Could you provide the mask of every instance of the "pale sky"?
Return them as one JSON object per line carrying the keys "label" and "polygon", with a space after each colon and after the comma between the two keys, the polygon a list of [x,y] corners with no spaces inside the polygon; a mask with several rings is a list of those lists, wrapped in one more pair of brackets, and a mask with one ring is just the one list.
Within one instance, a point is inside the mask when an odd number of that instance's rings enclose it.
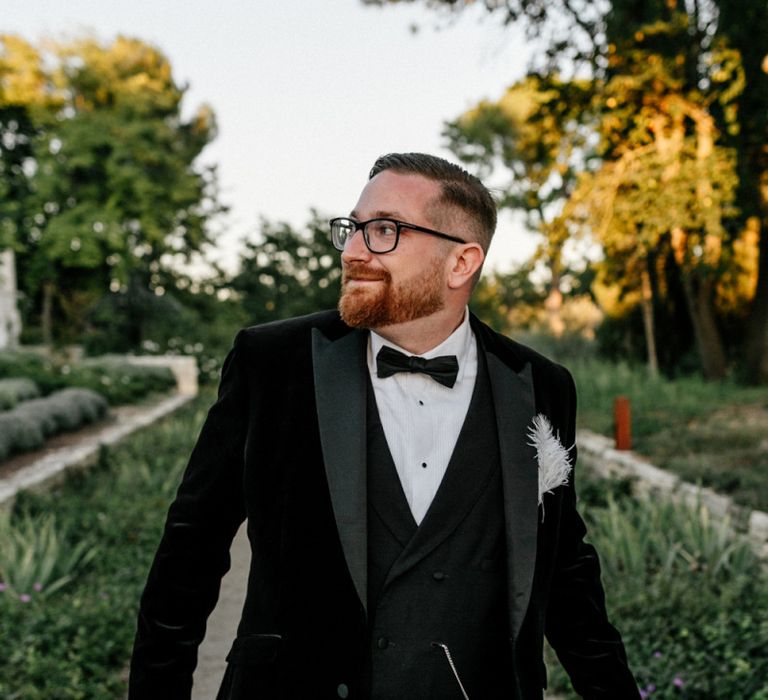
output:
{"label": "pale sky", "polygon": [[[176,81],[190,85],[183,107],[188,114],[205,101],[215,108],[220,134],[202,155],[205,162],[218,163],[223,202],[231,206],[225,233],[218,240],[215,256],[231,268],[236,260],[240,238],[256,234],[259,217],[287,221],[299,228],[308,220],[310,206],[327,216],[346,214],[354,206],[375,157],[390,151],[425,151],[451,158],[440,136],[443,122],[456,117],[482,99],[498,99],[509,84],[522,76],[529,53],[518,28],[502,27],[500,18],[473,7],[456,21],[416,5],[398,5],[382,8],[364,6],[357,0],[218,0],[1,0],[0,33],[16,33],[34,42],[46,36],[62,39],[89,32],[106,41],[121,33],[155,44],[170,58]],[[535,240],[504,216],[490,253],[489,265],[502,270],[530,255]]]}

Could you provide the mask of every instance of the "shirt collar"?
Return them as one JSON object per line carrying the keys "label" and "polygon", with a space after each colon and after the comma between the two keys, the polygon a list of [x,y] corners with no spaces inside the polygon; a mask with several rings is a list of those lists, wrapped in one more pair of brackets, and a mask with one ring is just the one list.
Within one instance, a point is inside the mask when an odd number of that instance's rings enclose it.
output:
{"label": "shirt collar", "polygon": [[[420,354],[420,356],[429,359],[444,355],[456,355],[460,370],[465,366],[465,362],[469,356],[474,342],[474,337],[470,325],[468,308],[465,307],[464,317],[462,322],[451,335],[432,349]],[[371,355],[374,359],[381,348],[385,345],[393,348],[409,356],[414,354],[387,340],[372,330],[370,336],[370,345]]]}

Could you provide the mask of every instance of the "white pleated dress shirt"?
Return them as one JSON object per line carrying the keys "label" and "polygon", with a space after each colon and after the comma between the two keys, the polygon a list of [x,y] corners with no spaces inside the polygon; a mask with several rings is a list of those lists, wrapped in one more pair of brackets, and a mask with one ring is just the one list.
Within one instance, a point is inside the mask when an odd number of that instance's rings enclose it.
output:
{"label": "white pleated dress shirt", "polygon": [[387,443],[414,519],[419,525],[433,500],[446,470],[467,414],[477,375],[477,345],[469,323],[469,313],[465,311],[464,321],[444,342],[419,356],[429,359],[444,355],[456,355],[459,367],[456,384],[451,388],[445,387],[427,375],[419,373],[400,372],[386,378],[378,378],[376,370],[376,356],[382,346],[387,345],[407,355],[413,355],[371,331],[368,346],[368,366],[377,406]]}

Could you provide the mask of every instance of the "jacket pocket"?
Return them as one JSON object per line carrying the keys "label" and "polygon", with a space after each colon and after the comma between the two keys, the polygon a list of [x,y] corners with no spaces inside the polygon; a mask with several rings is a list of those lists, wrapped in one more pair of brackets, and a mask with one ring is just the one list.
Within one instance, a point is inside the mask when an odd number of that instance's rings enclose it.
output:
{"label": "jacket pocket", "polygon": [[282,637],[278,634],[258,634],[236,637],[226,658],[227,662],[233,665],[253,665],[273,663],[277,660],[282,642]]}

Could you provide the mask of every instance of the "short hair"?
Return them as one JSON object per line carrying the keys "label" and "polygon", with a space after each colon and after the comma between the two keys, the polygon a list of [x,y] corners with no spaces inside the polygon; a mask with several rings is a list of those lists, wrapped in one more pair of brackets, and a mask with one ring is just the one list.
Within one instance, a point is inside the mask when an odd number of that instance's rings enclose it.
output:
{"label": "short hair", "polygon": [[497,219],[496,205],[490,193],[480,180],[459,166],[440,157],[421,153],[391,153],[377,158],[370,172],[369,180],[384,170],[389,170],[403,174],[415,174],[440,183],[442,192],[437,203],[452,205],[468,215],[473,224],[474,239],[487,254],[496,227]]}

